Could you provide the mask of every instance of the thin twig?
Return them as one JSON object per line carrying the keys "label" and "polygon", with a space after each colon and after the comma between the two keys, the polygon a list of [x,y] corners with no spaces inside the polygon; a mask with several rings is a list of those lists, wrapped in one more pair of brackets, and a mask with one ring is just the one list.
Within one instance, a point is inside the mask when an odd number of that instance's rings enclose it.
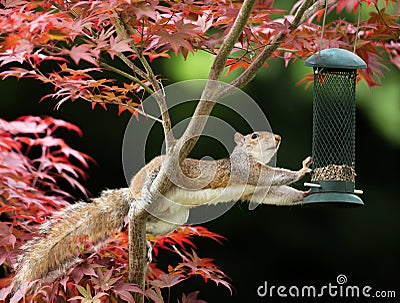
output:
{"label": "thin twig", "polygon": [[154,116],[149,114],[142,110],[138,108],[125,103],[121,103],[116,101],[109,101],[89,100],[85,99],[85,101],[91,102],[95,102],[101,104],[106,104],[104,105],[110,104],[122,106],[134,111],[143,116],[146,118],[148,118],[157,122],[162,123],[162,120]]}
{"label": "thin twig", "polygon": [[55,2],[51,0],[48,0],[49,3],[53,6],[60,11],[65,12],[69,15],[74,19],[78,18],[79,16],[73,9],[69,10],[69,9],[63,7]]}
{"label": "thin twig", "polygon": [[355,36],[353,48],[353,53],[356,53],[357,44],[359,31],[360,29],[361,16],[362,8],[362,4],[361,0],[359,0],[358,14],[357,23],[356,33]]}
{"label": "thin twig", "polygon": [[[175,141],[173,137],[172,130],[172,125],[168,109],[165,98],[161,92],[161,87],[150,65],[142,53],[130,39],[130,46],[133,50],[142,64],[147,73],[149,81],[153,87],[155,92],[153,95],[157,103],[160,110],[163,123],[163,125],[165,140],[167,154],[171,151]],[[131,30],[131,28],[126,25],[122,16],[120,14],[119,18],[115,18],[115,26],[118,33],[123,35],[123,37],[129,39],[131,34],[135,34]]]}
{"label": "thin twig", "polygon": [[[278,33],[274,38],[263,50],[257,57],[249,67],[240,75],[230,83],[233,86],[228,87],[221,91],[218,95],[219,98],[223,96],[232,92],[236,88],[234,87],[240,88],[244,86],[252,80],[255,76],[258,70],[262,67],[264,63],[278,48],[282,43],[286,37],[286,34]],[[296,13],[290,27],[290,32],[294,31],[297,27],[323,7],[325,3],[325,0],[321,0],[308,7],[314,1],[310,0],[306,0],[299,8]],[[328,6],[335,4],[339,0],[328,0]],[[307,18],[304,16],[307,14]]]}
{"label": "thin twig", "polygon": [[374,6],[379,16],[384,24],[392,34],[395,40],[397,41],[398,39],[398,33],[395,32],[394,28],[390,26],[382,15],[382,14],[379,8],[377,3],[374,3]]}
{"label": "thin twig", "polygon": [[[233,86],[227,88],[218,95],[221,96],[231,92],[235,86],[239,88],[244,86],[252,80],[255,76],[258,70],[263,66],[265,61],[272,55],[285,39],[286,35],[280,32],[273,39],[263,50],[246,70],[234,80],[230,84]],[[302,4],[297,11],[295,15],[292,23],[290,27],[291,32],[295,30],[300,23],[301,17],[312,2],[312,0],[306,0]]]}
{"label": "thin twig", "polygon": [[[325,6],[325,0],[320,0],[316,2],[307,9],[302,16],[299,24],[305,23],[304,22],[315,14],[320,10],[324,8]],[[340,0],[328,0],[327,7],[330,7],[337,3]]]}
{"label": "thin twig", "polygon": [[323,18],[321,29],[320,43],[319,48],[319,53],[318,51],[317,55],[319,59],[320,53],[322,50],[323,44],[323,40],[325,29],[326,18],[328,9],[328,5],[327,4],[328,0],[325,0],[325,4]]}
{"label": "thin twig", "polygon": [[119,69],[104,62],[99,60],[98,63],[101,67],[109,71],[111,71],[125,77],[126,78],[138,84],[144,88],[150,95],[154,93],[154,91],[148,86],[144,83],[138,78],[131,75]]}
{"label": "thin twig", "polygon": [[230,54],[234,46],[241,34],[250,16],[250,14],[255,3],[255,0],[245,0],[232,27],[227,35],[224,40],[213,63],[208,79],[211,80],[220,80],[226,61]]}
{"label": "thin twig", "polygon": [[120,58],[132,71],[142,78],[150,82],[150,80],[149,76],[138,67],[122,53],[117,53],[116,56]]}

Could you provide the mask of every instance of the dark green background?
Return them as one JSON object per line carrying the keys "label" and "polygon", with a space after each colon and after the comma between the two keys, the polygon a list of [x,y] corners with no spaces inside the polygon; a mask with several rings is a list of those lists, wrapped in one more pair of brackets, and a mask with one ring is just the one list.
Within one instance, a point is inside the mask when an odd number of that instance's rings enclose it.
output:
{"label": "dark green background", "polygon": [[[227,239],[222,246],[210,241],[197,240],[199,256],[214,258],[216,263],[231,277],[235,290],[231,298],[227,290],[212,283],[204,284],[199,277],[175,288],[177,293],[201,290],[200,297],[209,302],[299,302],[301,299],[258,298],[255,289],[266,281],[273,285],[297,286],[336,283],[337,274],[345,274],[348,279],[347,285],[369,285],[377,290],[395,290],[400,297],[399,273],[400,265],[400,203],[399,194],[400,150],[400,112],[399,71],[388,72],[381,87],[368,91],[363,83],[359,84],[357,119],[357,188],[364,190],[365,207],[353,209],[286,207],[261,206],[250,212],[246,205],[236,205],[221,217],[204,225],[211,230],[224,235]],[[88,171],[90,178],[85,184],[95,197],[104,188],[125,187],[121,158],[121,144],[129,114],[118,116],[116,108],[110,106],[108,111],[98,108],[92,111],[90,105],[81,101],[67,102],[57,111],[53,110],[55,102],[49,100],[37,103],[43,95],[52,92],[52,88],[33,81],[8,79],[0,82],[0,118],[10,120],[22,115],[49,115],[64,119],[77,125],[83,130],[83,137],[66,134],[67,141],[75,148],[91,155],[99,164],[92,165]],[[311,153],[312,105],[312,92],[294,84],[310,69],[304,69],[302,61],[285,69],[280,62],[270,62],[270,68],[262,70],[254,81],[244,89],[262,108],[274,131],[282,136],[283,140],[278,157],[278,166],[294,169],[299,168],[302,159]],[[182,63],[181,59],[155,61],[157,71],[170,82],[206,75],[206,70],[196,72],[197,67],[190,63]],[[207,154],[215,158],[225,156],[225,151],[210,147],[208,140],[201,140],[191,155],[195,157]],[[236,126],[243,133],[250,131],[245,124]],[[165,255],[160,261],[165,265],[169,260],[169,255]],[[369,302],[397,302],[394,300],[374,300]],[[325,297],[324,302],[339,302]]]}

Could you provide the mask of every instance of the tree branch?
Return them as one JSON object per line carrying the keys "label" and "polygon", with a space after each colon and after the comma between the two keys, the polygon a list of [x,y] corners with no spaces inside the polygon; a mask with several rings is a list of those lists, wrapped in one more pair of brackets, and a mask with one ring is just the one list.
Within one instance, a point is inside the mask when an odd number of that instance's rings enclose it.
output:
{"label": "tree branch", "polygon": [[[134,51],[147,73],[146,77],[149,81],[153,87],[155,92],[152,96],[154,97],[157,103],[160,110],[163,123],[163,127],[167,154],[171,153],[175,140],[172,131],[172,125],[168,109],[165,98],[162,93],[162,89],[150,65],[146,59],[133,42],[134,41],[130,41],[130,46]],[[118,33],[123,35],[125,39],[130,39],[130,34],[133,34],[131,28],[125,24],[122,14],[118,16],[120,17],[115,19],[115,26]]]}
{"label": "tree branch", "polygon": [[[172,153],[166,159],[163,164],[160,172],[154,181],[150,191],[154,197],[167,191],[172,184],[165,172],[173,172],[182,160],[186,158],[189,153],[193,148],[202,132],[213,107],[216,101],[215,81],[208,81],[197,106],[194,114],[187,128],[181,138],[177,141]],[[245,0],[233,25],[224,40],[210,70],[208,80],[219,80],[222,74],[227,59],[230,53],[242,32],[250,16],[251,12],[256,0]]]}
{"label": "tree branch", "polygon": [[[240,88],[244,86],[250,82],[255,76],[258,70],[263,66],[265,61],[271,56],[286,38],[286,34],[279,32],[273,39],[263,50],[252,63],[243,73],[230,83],[232,86]],[[290,27],[291,32],[295,30],[300,24],[301,17],[304,13],[313,0],[305,0],[299,8],[296,13]],[[230,92],[233,88],[228,88],[223,92],[222,91],[221,96]]]}
{"label": "tree branch", "polygon": [[[187,128],[182,136],[176,143],[171,153],[168,153],[159,173],[150,187],[148,198],[141,196],[146,204],[151,205],[159,196],[167,191],[172,183],[165,172],[174,172],[181,161],[187,156],[194,146],[202,132],[213,107],[221,94],[216,89],[216,81],[211,80],[219,80],[222,74],[226,61],[230,54],[236,42],[243,30],[250,16],[255,0],[245,0],[233,25],[223,42],[209,73],[208,81],[197,106],[194,114]],[[279,46],[286,36],[282,34],[278,34],[270,45],[266,46],[250,67],[250,72],[245,72],[243,77],[242,75],[236,85],[245,85],[253,78],[257,70],[262,66],[264,62]],[[296,13],[294,20],[296,23],[292,23],[291,30],[294,30],[299,25],[302,15],[310,4],[312,0],[306,0]],[[143,272],[139,275],[143,276]]]}
{"label": "tree branch", "polygon": [[[208,81],[197,106],[194,114],[187,128],[182,136],[173,147],[172,151],[167,153],[167,157],[154,181],[150,187],[146,183],[143,187],[142,192],[142,199],[145,204],[150,205],[156,201],[160,194],[164,193],[168,190],[172,183],[165,172],[174,172],[179,164],[189,153],[196,143],[202,131],[216,101],[215,96],[215,88],[214,81]],[[129,253],[130,252],[129,258],[130,262],[129,269],[129,273],[131,281],[137,284],[144,290],[144,286],[146,267],[142,267],[145,257],[145,252],[143,248],[143,234],[145,231],[146,222],[130,215]],[[208,80],[219,80],[222,74],[226,61],[238,38],[242,32],[256,0],[245,0],[235,21],[232,27],[221,46],[220,52],[217,55],[210,71]],[[140,294],[136,294],[135,301],[140,303],[144,302],[144,296]],[[148,218],[144,214],[139,218]]]}

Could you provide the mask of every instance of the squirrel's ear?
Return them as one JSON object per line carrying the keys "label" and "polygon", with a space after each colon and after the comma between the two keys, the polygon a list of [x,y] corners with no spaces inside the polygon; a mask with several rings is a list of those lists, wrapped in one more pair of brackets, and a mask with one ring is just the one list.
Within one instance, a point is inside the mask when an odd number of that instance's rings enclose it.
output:
{"label": "squirrel's ear", "polygon": [[244,136],[238,132],[236,132],[234,136],[234,140],[237,145],[242,145],[244,142]]}

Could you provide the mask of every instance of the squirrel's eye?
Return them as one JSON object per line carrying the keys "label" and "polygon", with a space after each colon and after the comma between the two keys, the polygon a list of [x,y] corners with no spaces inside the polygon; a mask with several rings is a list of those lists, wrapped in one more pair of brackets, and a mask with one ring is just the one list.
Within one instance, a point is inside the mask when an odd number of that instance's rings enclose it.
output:
{"label": "squirrel's eye", "polygon": [[251,139],[255,139],[259,138],[259,134],[255,133],[251,136]]}

